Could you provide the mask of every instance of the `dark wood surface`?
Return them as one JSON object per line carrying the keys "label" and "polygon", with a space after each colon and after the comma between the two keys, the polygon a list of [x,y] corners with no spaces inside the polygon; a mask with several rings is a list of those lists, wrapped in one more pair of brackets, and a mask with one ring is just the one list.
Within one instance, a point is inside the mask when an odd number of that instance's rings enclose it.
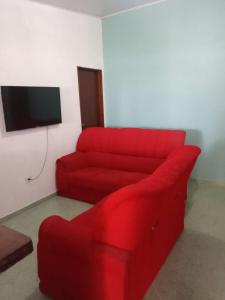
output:
{"label": "dark wood surface", "polygon": [[13,265],[22,259],[33,251],[33,244],[31,239],[27,236],[9,228],[5,226],[1,225],[0,226],[0,272],[2,272],[6,270]]}
{"label": "dark wood surface", "polygon": [[104,114],[103,101],[102,72],[101,70],[91,69],[80,67],[78,67],[78,80],[79,86],[80,108],[81,113],[82,129],[90,127],[104,127]]}

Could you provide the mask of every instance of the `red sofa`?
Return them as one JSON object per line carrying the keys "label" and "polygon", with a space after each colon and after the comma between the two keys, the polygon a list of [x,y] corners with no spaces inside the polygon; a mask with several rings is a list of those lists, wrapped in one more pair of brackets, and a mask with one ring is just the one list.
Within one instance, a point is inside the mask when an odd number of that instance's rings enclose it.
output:
{"label": "red sofa", "polygon": [[[97,202],[103,195],[107,195],[93,207],[72,220],[68,221],[58,216],[49,217],[42,223],[39,231],[38,254],[38,270],[40,281],[40,288],[43,293],[57,300],[141,300],[166,258],[183,229],[187,182],[195,162],[200,152],[199,147],[182,145],[184,141],[185,133],[178,131],[128,129],[95,129],[84,130],[78,142],[77,152],[57,161],[57,184],[60,194],[90,201]],[[87,180],[83,186],[81,180],[75,183],[70,178],[79,179],[75,174],[79,169],[84,171],[80,173],[82,180]],[[112,179],[109,175],[103,176],[104,171],[111,173]],[[136,174],[129,176],[128,172]],[[91,185],[89,189],[87,182]],[[122,183],[117,180],[121,179]]]}
{"label": "red sofa", "polygon": [[140,129],[134,128],[90,128],[83,131],[78,140],[76,152],[65,156],[57,160],[56,176],[57,190],[59,195],[90,202],[95,203],[110,193],[122,187],[139,181],[152,174],[157,167],[163,163],[171,152],[178,147],[184,145],[185,135],[185,131]]}

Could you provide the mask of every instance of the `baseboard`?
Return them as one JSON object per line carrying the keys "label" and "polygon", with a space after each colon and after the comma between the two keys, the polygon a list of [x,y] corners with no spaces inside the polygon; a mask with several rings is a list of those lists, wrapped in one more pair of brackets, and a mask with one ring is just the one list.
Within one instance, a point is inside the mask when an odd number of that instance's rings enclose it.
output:
{"label": "baseboard", "polygon": [[216,181],[212,180],[198,179],[193,179],[192,177],[191,181],[195,181],[197,184],[202,185],[206,184],[208,185],[212,185],[220,187],[224,187],[225,189],[225,181]]}
{"label": "baseboard", "polygon": [[12,213],[4,217],[0,218],[0,223],[6,222],[9,219],[25,211],[29,210],[29,209],[37,206],[43,202],[51,198],[57,194],[55,193],[53,193],[51,194],[46,197],[40,199],[33,203],[28,205],[23,208],[19,209],[19,210]]}

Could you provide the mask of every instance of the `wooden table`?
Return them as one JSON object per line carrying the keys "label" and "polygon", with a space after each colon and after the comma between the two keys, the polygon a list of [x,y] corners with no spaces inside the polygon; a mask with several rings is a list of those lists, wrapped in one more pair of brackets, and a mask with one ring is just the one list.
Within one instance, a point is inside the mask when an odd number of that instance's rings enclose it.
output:
{"label": "wooden table", "polygon": [[27,236],[9,228],[5,226],[1,225],[0,226],[0,272],[2,272],[6,270],[13,265],[22,259],[33,251],[33,244],[31,239]]}

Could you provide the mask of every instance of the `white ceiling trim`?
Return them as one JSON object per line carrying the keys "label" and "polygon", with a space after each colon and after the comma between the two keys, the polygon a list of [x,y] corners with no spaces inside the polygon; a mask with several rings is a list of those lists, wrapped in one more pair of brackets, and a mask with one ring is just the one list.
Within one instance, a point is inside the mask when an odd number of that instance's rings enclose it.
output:
{"label": "white ceiling trim", "polygon": [[103,19],[114,16],[122,14],[128,12],[144,8],[146,7],[160,4],[160,3],[168,1],[169,0],[156,0],[156,1],[141,5],[137,6],[127,9],[121,10],[117,12],[103,16],[103,17],[100,18]]}

